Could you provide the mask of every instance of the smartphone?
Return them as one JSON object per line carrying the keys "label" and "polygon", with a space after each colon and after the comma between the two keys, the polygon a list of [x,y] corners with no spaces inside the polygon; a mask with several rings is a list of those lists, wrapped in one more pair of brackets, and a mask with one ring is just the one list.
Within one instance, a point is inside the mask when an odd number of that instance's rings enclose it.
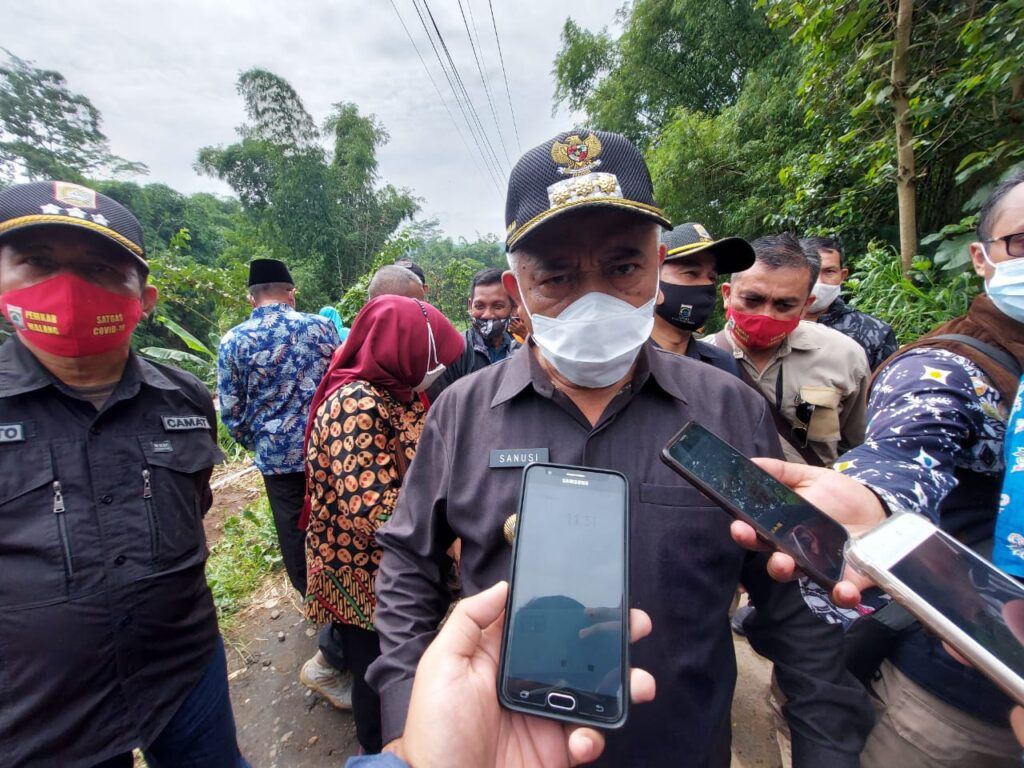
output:
{"label": "smartphone", "polygon": [[848,562],[871,578],[929,629],[950,645],[1020,704],[1024,704],[1024,586],[916,513],[896,514],[863,537],[852,541],[847,551]]}
{"label": "smartphone", "polygon": [[844,565],[844,549],[849,538],[845,528],[764,471],[711,431],[692,420],[684,426],[662,451],[662,460],[732,516],[751,525],[761,538],[792,557],[809,577],[829,591],[841,577]]}
{"label": "smartphone", "polygon": [[536,463],[524,469],[500,662],[498,689],[500,703],[507,709],[569,722],[616,728],[626,721],[629,697],[628,627],[628,489],[625,477],[614,471]]}

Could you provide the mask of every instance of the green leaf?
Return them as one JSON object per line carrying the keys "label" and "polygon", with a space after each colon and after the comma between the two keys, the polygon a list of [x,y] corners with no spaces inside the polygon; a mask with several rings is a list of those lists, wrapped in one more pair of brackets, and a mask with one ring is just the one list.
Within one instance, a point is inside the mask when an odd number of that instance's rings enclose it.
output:
{"label": "green leaf", "polygon": [[170,362],[179,364],[186,362],[205,370],[209,368],[211,364],[210,361],[180,350],[171,349],[156,347],[147,347],[138,351],[144,356],[160,362]]}
{"label": "green leaf", "polygon": [[179,338],[192,350],[203,354],[208,358],[215,360],[217,356],[210,349],[188,331],[171,319],[162,315],[159,319],[161,323],[174,333]]}
{"label": "green leaf", "polygon": [[960,269],[971,260],[968,247],[974,239],[973,233],[966,233],[954,238],[943,242],[936,251],[934,260],[936,267],[945,271]]}

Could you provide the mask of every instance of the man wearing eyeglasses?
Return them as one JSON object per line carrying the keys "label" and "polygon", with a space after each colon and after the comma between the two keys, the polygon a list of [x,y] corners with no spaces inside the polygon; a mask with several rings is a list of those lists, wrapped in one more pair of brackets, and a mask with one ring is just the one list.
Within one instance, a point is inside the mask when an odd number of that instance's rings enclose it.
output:
{"label": "man wearing eyeglasses", "polygon": [[747,270],[735,273],[722,287],[727,319],[726,328],[712,338],[716,345],[731,352],[740,364],[741,376],[766,398],[788,460],[821,466],[830,464],[843,452],[863,442],[865,423],[865,390],[870,372],[864,350],[848,336],[820,325],[801,321],[815,298],[812,291],[820,270],[816,255],[806,253],[797,238],[789,234],[762,237],[752,242],[756,262]]}

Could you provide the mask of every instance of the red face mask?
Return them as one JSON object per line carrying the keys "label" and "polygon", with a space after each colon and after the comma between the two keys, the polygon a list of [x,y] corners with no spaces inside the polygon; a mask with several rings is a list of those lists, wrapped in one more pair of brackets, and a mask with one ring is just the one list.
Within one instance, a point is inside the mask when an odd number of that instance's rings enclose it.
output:
{"label": "red face mask", "polygon": [[22,337],[40,350],[57,356],[74,358],[100,354],[114,349],[128,340],[142,315],[141,300],[108,291],[72,274],[63,273],[29,287],[4,293],[0,297],[0,309]]}
{"label": "red face mask", "polygon": [[728,327],[737,339],[746,347],[750,349],[766,349],[777,345],[797,327],[800,321],[799,316],[786,320],[779,320],[768,316],[743,313],[729,308],[725,314],[729,320]]}

